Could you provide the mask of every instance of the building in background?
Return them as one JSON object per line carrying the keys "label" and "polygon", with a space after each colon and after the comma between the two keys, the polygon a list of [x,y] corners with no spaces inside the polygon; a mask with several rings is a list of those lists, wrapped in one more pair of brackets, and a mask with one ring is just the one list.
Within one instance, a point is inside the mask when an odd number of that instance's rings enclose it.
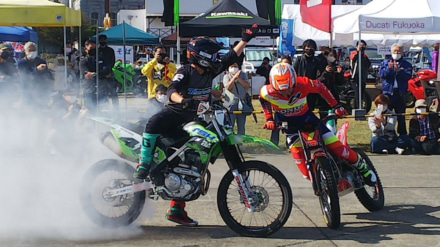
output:
{"label": "building in background", "polygon": [[[94,25],[103,26],[103,22],[106,12],[105,14],[104,0],[73,0],[73,6],[75,10],[79,10],[83,12],[84,16],[90,20],[90,25]],[[113,26],[117,25],[117,13],[121,10],[145,10],[145,0],[110,0],[110,17],[112,21]],[[161,3],[163,1],[156,0],[156,2]]]}

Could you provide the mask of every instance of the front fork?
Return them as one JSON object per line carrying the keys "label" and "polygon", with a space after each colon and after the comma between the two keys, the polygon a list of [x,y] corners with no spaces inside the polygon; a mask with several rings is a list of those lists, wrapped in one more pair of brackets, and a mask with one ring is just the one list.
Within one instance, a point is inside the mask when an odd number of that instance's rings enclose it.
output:
{"label": "front fork", "polygon": [[245,205],[249,212],[254,212],[255,209],[253,205],[251,205],[252,201],[252,198],[249,198],[249,196],[247,188],[249,188],[252,186],[247,178],[246,181],[244,181],[242,175],[237,171],[239,170],[235,169],[231,171],[237,183],[239,190],[239,192],[241,195],[245,204]]}
{"label": "front fork", "polygon": [[220,142],[224,156],[229,167],[239,188],[239,192],[244,201],[245,205],[249,212],[254,212],[255,208],[252,204],[252,198],[249,197],[248,189],[252,187],[248,179],[244,180],[243,177],[238,170],[236,164],[241,164],[244,162],[244,158],[239,149],[239,147],[233,146],[228,145],[227,142]]}

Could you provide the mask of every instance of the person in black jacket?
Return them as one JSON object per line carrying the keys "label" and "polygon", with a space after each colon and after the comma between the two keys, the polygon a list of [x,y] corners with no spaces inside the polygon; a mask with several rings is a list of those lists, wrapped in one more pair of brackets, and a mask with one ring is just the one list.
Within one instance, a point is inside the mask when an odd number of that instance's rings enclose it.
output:
{"label": "person in black jacket", "polygon": [[113,75],[111,68],[113,68],[115,63],[115,53],[113,49],[107,45],[108,40],[107,36],[103,34],[98,36],[99,42],[98,55],[99,59],[103,61],[104,65],[102,66],[109,68],[109,72],[104,78],[100,78],[100,82],[106,85],[108,93],[112,101],[112,107],[115,114],[119,111],[119,103],[118,90],[121,86],[119,82],[117,82]]}
{"label": "person in black jacket", "polygon": [[[105,67],[103,61],[101,60],[98,61],[98,73],[96,70],[96,42],[93,40],[89,40],[85,42],[84,50],[85,48],[86,55],[82,57],[79,64],[80,76],[82,87],[85,106],[88,108],[89,112],[93,114],[97,114],[98,107],[98,102],[101,103],[107,99],[107,85],[101,82],[110,72],[111,68]],[[97,85],[96,81],[96,77],[98,77],[100,83]]]}
{"label": "person in black jacket", "polygon": [[[359,100],[359,77],[359,73],[361,73],[361,94],[363,98],[365,93],[368,74],[368,71],[371,65],[371,61],[370,60],[365,52],[366,46],[367,48],[367,43],[363,40],[360,41],[362,42],[357,41],[356,45],[358,49],[350,54],[352,73],[355,85],[357,84],[358,88],[355,92],[356,94],[356,98],[355,102],[356,108],[358,108]],[[359,54],[361,54],[361,66],[359,66]]]}
{"label": "person in black jacket", "polygon": [[[313,80],[317,79],[319,75],[319,69],[321,65],[319,59],[315,56],[315,52],[317,49],[317,45],[315,41],[311,39],[303,41],[303,48],[304,54],[300,58],[296,60],[293,66],[298,76],[303,77],[307,77]],[[307,98],[308,104],[309,104],[309,108],[313,110],[315,106],[318,96],[317,94],[309,94]]]}
{"label": "person in black jacket", "polygon": [[[167,93],[169,101],[165,108],[150,119],[145,128],[145,132],[143,136],[140,158],[138,168],[134,175],[135,178],[142,179],[146,179],[149,174],[157,139],[161,135],[163,136],[172,135],[176,129],[180,126],[191,121],[197,117],[198,103],[211,100],[212,95],[217,98],[221,97],[222,91],[220,90],[212,89],[212,82],[214,78],[224,70],[237,61],[247,43],[254,37],[258,29],[258,25],[253,25],[247,32],[243,33],[242,41],[229,52],[223,56],[221,61],[217,60],[218,52],[224,47],[208,37],[202,36],[192,38],[188,43],[187,56],[189,63],[178,69],[171,84],[168,89]],[[185,202],[172,200],[171,204],[166,216],[168,220],[181,224],[189,226],[195,226],[199,223],[188,217],[185,211]],[[156,184],[161,182],[161,174],[158,175],[153,169],[151,178]]]}

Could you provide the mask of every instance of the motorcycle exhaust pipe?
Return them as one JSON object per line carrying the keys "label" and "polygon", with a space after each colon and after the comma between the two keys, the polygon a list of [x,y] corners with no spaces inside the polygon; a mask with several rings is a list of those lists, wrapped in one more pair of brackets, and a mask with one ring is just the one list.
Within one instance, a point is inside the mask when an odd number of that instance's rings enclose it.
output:
{"label": "motorcycle exhaust pipe", "polygon": [[121,148],[119,144],[110,132],[106,132],[101,138],[101,143],[109,149],[114,153],[119,156],[123,158],[125,158],[123,154],[122,148]]}

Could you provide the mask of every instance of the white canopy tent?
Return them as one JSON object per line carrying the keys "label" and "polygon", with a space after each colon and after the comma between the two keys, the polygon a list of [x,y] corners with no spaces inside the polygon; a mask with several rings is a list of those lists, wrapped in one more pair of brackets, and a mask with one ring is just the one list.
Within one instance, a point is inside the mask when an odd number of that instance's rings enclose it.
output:
{"label": "white canopy tent", "polygon": [[372,43],[378,45],[390,45],[394,43],[400,43],[407,46],[414,45],[431,45],[440,41],[440,0],[382,0],[380,1],[373,1],[359,9],[344,15],[338,16],[333,18],[333,31],[336,37],[348,35],[360,36],[368,42],[369,35],[374,35],[380,39]]}
{"label": "white canopy tent", "polygon": [[[390,22],[402,20],[398,16],[414,17],[424,15],[429,16],[429,13],[436,17],[431,19],[437,24],[437,28],[429,32],[423,32],[424,35],[414,34],[414,32],[395,32],[391,31],[385,32],[379,32],[361,29],[362,33],[362,39],[366,41],[369,46],[389,46],[395,43],[400,43],[406,46],[419,45],[432,45],[440,41],[440,24],[437,19],[440,15],[440,0],[421,0],[417,1],[411,0],[383,0],[379,1],[373,1],[366,5],[332,5],[332,11],[333,29],[332,42],[333,46],[353,46],[359,38],[359,17],[365,15],[369,15],[380,14],[387,17]],[[310,38],[315,40],[319,46],[329,45],[330,34],[322,31],[302,22],[299,4],[284,4],[282,18],[294,20],[294,26],[293,30],[288,30],[293,32],[293,45],[298,46],[302,45],[303,41]],[[398,9],[387,9],[392,6],[405,10],[404,14],[400,14]],[[363,20],[371,23],[371,18]],[[427,12],[427,5],[431,10]]]}
{"label": "white canopy tent", "polygon": [[[382,44],[398,42],[405,45],[418,44],[421,40],[436,43],[440,40],[440,0],[382,0],[380,1],[373,1],[361,8],[357,10],[341,16],[333,18],[333,32],[337,34],[353,34],[358,33],[358,40],[363,39],[363,34],[371,33],[384,35],[383,37]],[[434,35],[427,39],[425,38],[429,35]],[[359,58],[359,67],[361,67],[361,61]],[[359,77],[359,84],[361,84],[361,77]],[[417,39],[418,36],[422,36],[422,39]]]}

